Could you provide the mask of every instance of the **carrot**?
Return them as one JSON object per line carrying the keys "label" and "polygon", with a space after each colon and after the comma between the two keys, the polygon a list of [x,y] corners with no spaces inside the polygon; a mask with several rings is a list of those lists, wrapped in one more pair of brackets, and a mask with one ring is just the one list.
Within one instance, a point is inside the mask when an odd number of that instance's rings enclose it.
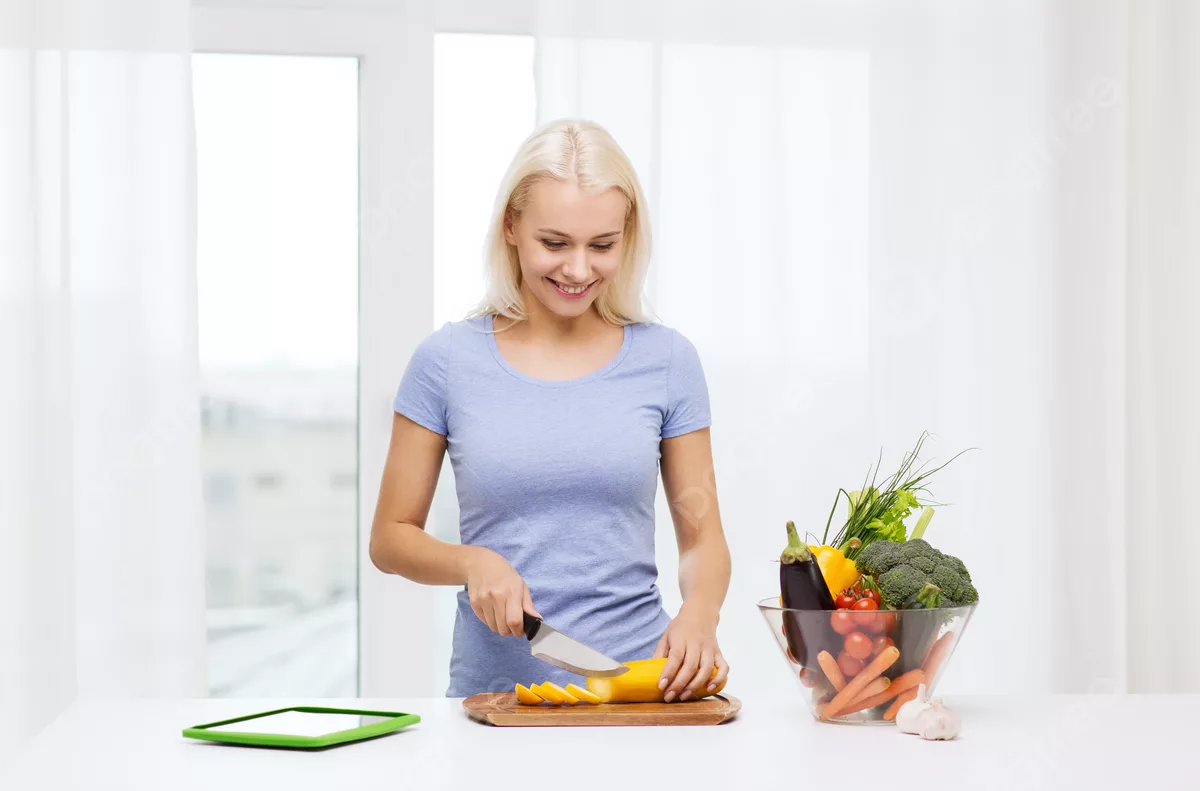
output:
{"label": "carrot", "polygon": [[939,637],[930,648],[926,655],[921,667],[928,681],[932,682],[936,674],[949,651],[954,635],[953,631],[948,631]]}
{"label": "carrot", "polygon": [[909,701],[915,699],[919,690],[919,688],[912,688],[898,696],[892,703],[885,712],[884,719],[890,721],[894,721],[900,708]]}
{"label": "carrot", "polygon": [[884,691],[865,699],[861,697],[853,702],[848,710],[842,713],[848,714],[876,707],[898,695],[918,686],[924,682],[924,673],[919,669],[915,669],[896,677]]}
{"label": "carrot", "polygon": [[820,666],[837,692],[841,692],[847,683],[834,657],[827,651],[821,651],[818,655],[818,662]]}
{"label": "carrot", "polygon": [[840,690],[821,715],[822,719],[828,719],[834,716],[849,705],[863,690],[869,683],[877,678],[898,659],[900,651],[894,646],[890,646],[879,654],[857,675]]}
{"label": "carrot", "polygon": [[880,694],[886,691],[890,686],[891,680],[885,677],[879,677],[867,684],[855,699],[848,706],[852,708],[862,701]]}

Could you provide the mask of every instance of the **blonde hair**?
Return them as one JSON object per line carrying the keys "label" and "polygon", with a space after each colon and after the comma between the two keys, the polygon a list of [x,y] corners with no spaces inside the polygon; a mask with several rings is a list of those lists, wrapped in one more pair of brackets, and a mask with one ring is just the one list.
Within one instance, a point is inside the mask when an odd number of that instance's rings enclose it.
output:
{"label": "blonde hair", "polygon": [[541,179],[575,180],[585,192],[597,192],[616,187],[625,197],[627,205],[624,229],[624,255],[616,274],[595,303],[600,316],[611,324],[622,325],[651,320],[643,304],[642,291],[650,258],[651,236],[647,204],[635,171],[628,157],[606,130],[594,122],[576,119],[559,119],[540,126],[519,147],[499,188],[485,244],[485,297],[470,315],[499,314],[516,321],[524,320],[528,314],[520,291],[521,273],[517,249],[508,243],[504,234],[506,219],[520,215],[528,204],[532,186]]}

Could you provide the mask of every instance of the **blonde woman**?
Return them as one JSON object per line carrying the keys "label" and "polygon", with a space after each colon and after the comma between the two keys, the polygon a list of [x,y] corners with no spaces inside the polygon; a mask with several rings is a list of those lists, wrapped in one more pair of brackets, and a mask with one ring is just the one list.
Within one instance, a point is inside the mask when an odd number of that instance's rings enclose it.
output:
{"label": "blonde woman", "polygon": [[[459,586],[448,697],[510,689],[514,682],[584,683],[582,679],[531,657],[523,632],[523,611],[621,661],[667,656],[660,684],[668,701],[683,700],[724,682],[728,669],[715,635],[730,576],[730,559],[717,506],[709,432],[710,414],[706,382],[696,350],[679,332],[648,320],[640,299],[651,247],[646,201],[630,161],[606,131],[594,123],[572,120],[545,124],[521,145],[500,187],[487,243],[487,296],[472,317],[443,325],[420,344],[407,366],[395,397],[392,435],[370,541],[370,558],[379,569],[425,584]],[[656,581],[654,504],[660,465],[678,544],[682,606],[674,620],[664,611]],[[461,545],[442,542],[423,531],[444,454],[449,451],[459,501]]]}

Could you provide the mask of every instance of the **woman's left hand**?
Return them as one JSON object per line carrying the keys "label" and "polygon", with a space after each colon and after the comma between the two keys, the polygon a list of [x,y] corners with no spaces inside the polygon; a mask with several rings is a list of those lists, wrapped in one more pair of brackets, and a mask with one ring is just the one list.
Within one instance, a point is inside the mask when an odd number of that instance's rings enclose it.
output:
{"label": "woman's left hand", "polygon": [[[654,653],[655,658],[668,658],[658,685],[660,689],[667,689],[663,699],[669,703],[676,699],[686,701],[703,689],[709,693],[725,683],[729,669],[716,640],[717,614],[690,609],[685,602],[676,618],[669,624]],[[718,671],[713,675],[713,667]]]}

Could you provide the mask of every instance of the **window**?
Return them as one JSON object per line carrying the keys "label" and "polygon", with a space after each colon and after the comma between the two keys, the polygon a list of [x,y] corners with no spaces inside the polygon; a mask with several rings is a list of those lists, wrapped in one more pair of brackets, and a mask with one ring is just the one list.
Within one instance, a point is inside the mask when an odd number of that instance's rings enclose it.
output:
{"label": "window", "polygon": [[206,508],[210,694],[216,696],[353,696],[357,694],[357,525],[358,209],[358,59],[351,57],[306,57],[204,53],[193,56],[197,133],[199,314]]}

